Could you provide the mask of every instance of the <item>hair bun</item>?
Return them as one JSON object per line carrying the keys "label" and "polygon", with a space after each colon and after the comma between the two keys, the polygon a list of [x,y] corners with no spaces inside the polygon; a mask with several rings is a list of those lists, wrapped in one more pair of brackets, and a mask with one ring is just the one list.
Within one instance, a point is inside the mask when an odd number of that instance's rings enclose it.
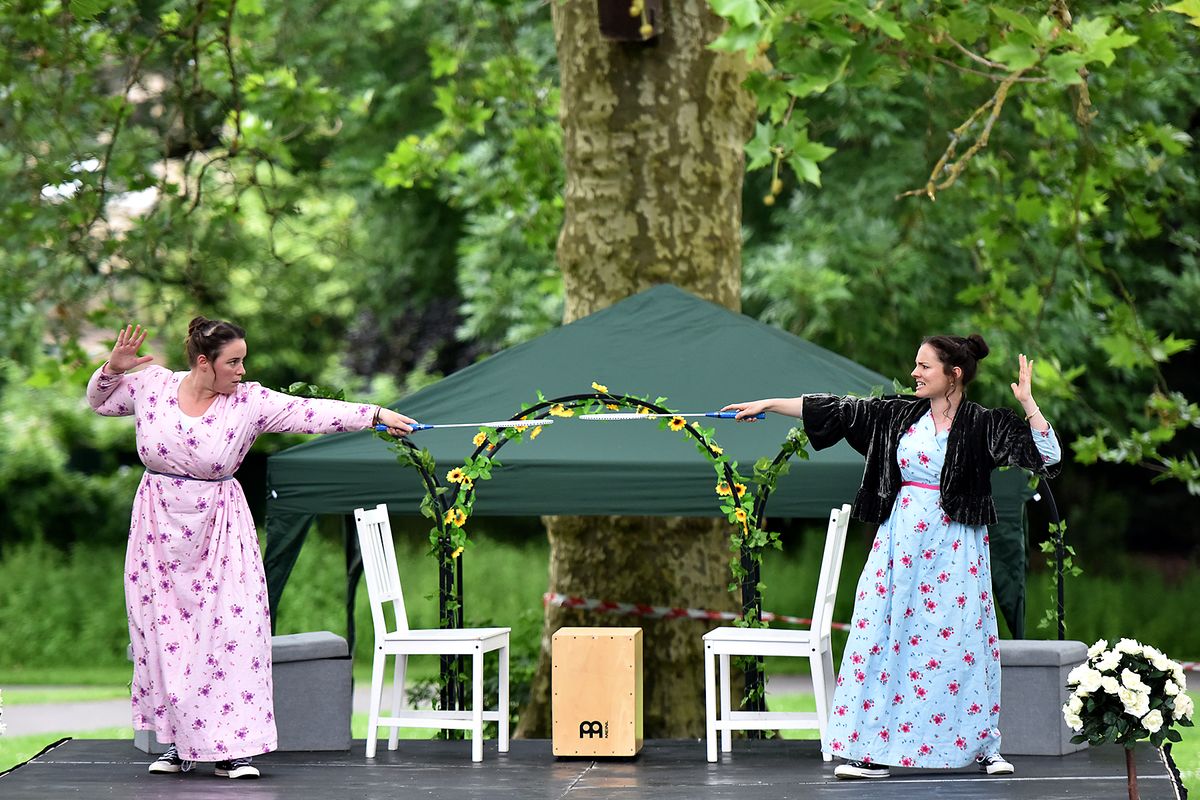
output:
{"label": "hair bun", "polygon": [[188,329],[188,336],[192,335],[197,329],[209,324],[211,322],[207,318],[201,315],[198,315],[189,322]]}
{"label": "hair bun", "polygon": [[976,360],[982,360],[989,354],[990,350],[982,336],[977,333],[973,333],[965,339],[965,346],[969,352],[973,355]]}

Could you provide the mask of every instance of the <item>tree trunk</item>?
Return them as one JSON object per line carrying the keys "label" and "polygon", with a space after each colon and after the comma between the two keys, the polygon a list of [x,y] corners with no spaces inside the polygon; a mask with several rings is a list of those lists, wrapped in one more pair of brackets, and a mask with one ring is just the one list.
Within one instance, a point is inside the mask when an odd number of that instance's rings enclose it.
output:
{"label": "tree trunk", "polygon": [[[706,50],[724,27],[703,0],[665,0],[660,36],[648,43],[609,42],[599,36],[596,0],[556,0],[552,6],[562,90],[562,117],[566,171],[565,218],[557,253],[566,292],[564,322],[571,322],[654,285],[667,282],[735,310],[740,308],[741,187],[744,170],[743,145],[753,131],[755,103],[742,84],[748,68],[743,58]],[[625,602],[737,610],[741,605],[728,591],[728,524],[722,519],[546,517],[550,547],[550,592]],[[644,707],[646,737],[692,737],[704,734],[702,635],[713,623],[678,620],[659,621],[598,615],[572,609],[548,608],[530,702],[522,713],[517,736],[545,737],[550,734],[550,643],[553,632],[565,625],[637,625],[644,628]]]}

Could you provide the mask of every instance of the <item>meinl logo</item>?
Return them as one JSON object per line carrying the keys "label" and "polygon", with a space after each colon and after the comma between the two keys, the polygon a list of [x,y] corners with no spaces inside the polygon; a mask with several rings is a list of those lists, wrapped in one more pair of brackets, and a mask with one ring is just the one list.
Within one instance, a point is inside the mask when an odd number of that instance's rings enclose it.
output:
{"label": "meinl logo", "polygon": [[581,721],[579,725],[579,738],[608,738],[608,723],[597,720],[591,720],[589,721]]}

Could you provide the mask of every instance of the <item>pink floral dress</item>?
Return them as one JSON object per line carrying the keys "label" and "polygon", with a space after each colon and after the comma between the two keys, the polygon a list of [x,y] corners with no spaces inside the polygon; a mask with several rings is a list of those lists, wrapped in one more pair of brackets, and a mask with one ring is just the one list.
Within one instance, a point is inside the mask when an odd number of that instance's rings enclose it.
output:
{"label": "pink floral dress", "polygon": [[182,759],[215,762],[273,751],[278,744],[273,712],[269,613],[264,572],[255,526],[241,488],[233,476],[257,436],[266,432],[328,433],[369,428],[376,407],[330,400],[303,399],[271,391],[256,383],[241,383],[233,394],[218,396],[201,418],[184,415],[177,402],[180,383],[187,373],[151,366],[139,372],[112,377],[99,368],[88,383],[87,398],[93,409],[105,416],[135,415],[138,453],[146,468],[133,505],[124,581],[134,668],[131,703],[134,729],[154,731],[160,741],[175,743]]}
{"label": "pink floral dress", "polygon": [[[977,756],[995,755],[1000,751],[1000,664],[987,528],[954,522],[942,509],[939,487],[949,433],[936,431],[931,413],[926,413],[901,436],[896,455],[904,482],[889,517],[880,525],[858,584],[850,633],[834,691],[833,712],[822,749],[844,759],[908,767],[939,768],[968,766]],[[1061,449],[1054,432],[1028,429],[1044,462],[1052,464],[1061,460]]]}

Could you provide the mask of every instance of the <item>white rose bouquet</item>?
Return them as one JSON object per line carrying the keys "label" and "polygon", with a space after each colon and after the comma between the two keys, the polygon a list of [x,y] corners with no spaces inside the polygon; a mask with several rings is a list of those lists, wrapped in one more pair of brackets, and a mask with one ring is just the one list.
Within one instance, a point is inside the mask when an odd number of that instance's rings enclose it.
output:
{"label": "white rose bouquet", "polygon": [[1067,703],[1062,709],[1066,724],[1076,733],[1071,740],[1077,744],[1085,741],[1094,746],[1109,741],[1132,749],[1136,741],[1146,739],[1156,748],[1165,741],[1178,742],[1183,738],[1173,726],[1192,726],[1193,702],[1186,692],[1186,677],[1180,665],[1155,648],[1130,639],[1123,639],[1110,649],[1107,640],[1097,641],[1088,651],[1088,660],[1071,671],[1066,684],[1072,690]]}

